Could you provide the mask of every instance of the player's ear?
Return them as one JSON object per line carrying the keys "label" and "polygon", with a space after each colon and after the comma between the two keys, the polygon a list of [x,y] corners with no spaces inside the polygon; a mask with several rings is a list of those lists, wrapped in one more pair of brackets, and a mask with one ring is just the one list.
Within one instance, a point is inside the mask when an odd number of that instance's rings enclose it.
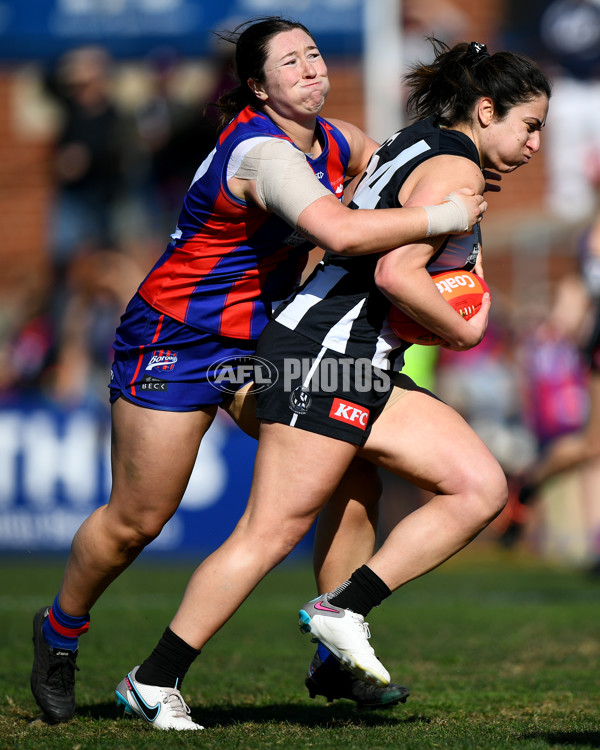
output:
{"label": "player's ear", "polygon": [[493,100],[489,97],[482,97],[479,102],[477,112],[479,121],[483,127],[486,127],[493,121],[495,109]]}
{"label": "player's ear", "polygon": [[263,87],[253,78],[249,78],[247,81],[248,86],[256,97],[262,101],[267,101],[268,96]]}

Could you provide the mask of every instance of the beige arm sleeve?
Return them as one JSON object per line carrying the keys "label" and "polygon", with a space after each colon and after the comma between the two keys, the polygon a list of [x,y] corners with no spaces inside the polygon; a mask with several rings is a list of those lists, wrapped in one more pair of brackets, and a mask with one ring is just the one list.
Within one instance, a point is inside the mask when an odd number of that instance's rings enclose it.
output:
{"label": "beige arm sleeve", "polygon": [[334,195],[331,191],[319,182],[304,155],[287,141],[277,138],[267,138],[251,148],[243,157],[239,167],[233,176],[242,179],[256,180],[258,197],[266,209],[278,215],[292,226],[296,227],[300,213],[312,203],[323,196]]}
{"label": "beige arm sleeve", "polygon": [[444,202],[438,205],[428,206],[424,206],[428,216],[428,226],[427,237],[453,233],[461,233],[469,230],[469,215],[465,206],[456,195],[452,194],[445,197]]}

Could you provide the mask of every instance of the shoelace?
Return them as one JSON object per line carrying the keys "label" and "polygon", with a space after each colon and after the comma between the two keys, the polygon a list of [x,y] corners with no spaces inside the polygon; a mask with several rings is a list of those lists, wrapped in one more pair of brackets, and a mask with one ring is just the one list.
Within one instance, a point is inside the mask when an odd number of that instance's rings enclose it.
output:
{"label": "shoelace", "polygon": [[71,692],[75,683],[75,671],[79,671],[79,668],[72,657],[57,656],[51,655],[47,676],[47,683],[54,688],[60,688],[67,694]]}
{"label": "shoelace", "polygon": [[[365,637],[367,641],[371,638],[371,635],[368,623],[364,621],[362,616],[352,612],[349,612],[351,618],[355,625],[361,632]],[[365,651],[370,653],[375,654],[374,650],[370,644],[366,642],[365,647]]]}
{"label": "shoelace", "polygon": [[166,694],[163,700],[163,704],[168,704],[174,717],[181,718],[186,718],[191,714],[191,710],[184,700],[180,692],[176,690],[172,690]]}
{"label": "shoelace", "polygon": [[358,628],[364,632],[366,638],[370,640],[371,635],[368,622],[364,621],[362,615],[357,614],[353,612],[349,611],[352,620]]}

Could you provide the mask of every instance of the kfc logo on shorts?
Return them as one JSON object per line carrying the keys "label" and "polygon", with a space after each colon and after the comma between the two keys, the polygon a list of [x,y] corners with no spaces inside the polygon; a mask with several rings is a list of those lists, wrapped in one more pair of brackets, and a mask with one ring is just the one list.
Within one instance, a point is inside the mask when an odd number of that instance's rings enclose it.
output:
{"label": "kfc logo on shorts", "polygon": [[368,425],[369,410],[350,402],[335,398],[330,411],[329,417],[346,423],[356,427],[364,431]]}
{"label": "kfc logo on shorts", "polygon": [[173,370],[174,367],[178,360],[177,353],[176,351],[168,350],[155,350],[146,368],[144,369],[149,370],[156,369],[160,371]]}

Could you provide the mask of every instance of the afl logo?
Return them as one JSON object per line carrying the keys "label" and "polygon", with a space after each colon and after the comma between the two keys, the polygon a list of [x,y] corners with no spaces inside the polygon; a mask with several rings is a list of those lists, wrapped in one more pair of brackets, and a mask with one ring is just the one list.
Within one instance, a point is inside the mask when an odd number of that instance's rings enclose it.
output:
{"label": "afl logo", "polygon": [[207,372],[207,378],[209,383],[218,390],[229,393],[236,393],[241,387],[250,382],[254,384],[253,389],[254,393],[266,390],[271,387],[277,382],[279,375],[277,368],[266,359],[252,355],[244,357],[227,357],[217,361],[210,366]]}

